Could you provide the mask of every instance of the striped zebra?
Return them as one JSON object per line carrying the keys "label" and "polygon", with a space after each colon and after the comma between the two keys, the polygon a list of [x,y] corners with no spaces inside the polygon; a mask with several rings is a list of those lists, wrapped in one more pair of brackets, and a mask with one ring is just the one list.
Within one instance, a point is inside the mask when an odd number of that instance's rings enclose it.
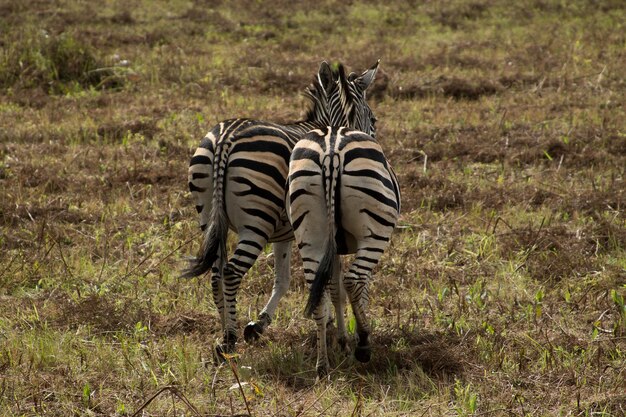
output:
{"label": "striped zebra", "polygon": [[[354,109],[363,108],[356,102],[361,92],[359,83],[353,84],[340,66],[339,71],[339,103],[329,103],[329,109],[343,108],[331,114],[331,126],[309,132],[295,145],[290,159],[287,198],[288,213],[303,261],[306,281],[311,286],[305,314],[313,317],[317,324],[317,373],[321,378],[327,373],[329,366],[326,347],[326,325],[329,313],[326,286],[330,287],[331,299],[335,309],[339,342],[345,348],[347,344],[347,334],[343,315],[346,292],[355,316],[358,339],[354,357],[361,362],[368,362],[372,353],[368,340],[370,328],[366,315],[368,300],[368,283],[373,269],[378,263],[389,242],[398,218],[400,209],[400,193],[397,179],[371,129],[368,134],[345,127],[354,123],[349,117],[367,117],[355,113]],[[355,254],[355,258],[342,278],[340,255]]]}
{"label": "striped zebra", "polygon": [[[218,352],[233,352],[237,338],[236,297],[243,275],[248,271],[268,242],[273,243],[275,266],[275,279],[270,299],[259,315],[258,320],[247,325],[244,332],[245,341],[255,340],[271,322],[279,301],[288,289],[290,276],[289,270],[293,232],[287,217],[284,200],[290,154],[296,142],[310,130],[328,125],[331,118],[328,107],[330,92],[336,90],[333,72],[327,63],[323,61],[314,83],[306,89],[305,94],[312,103],[304,120],[286,125],[248,119],[233,119],[224,121],[214,126],[204,138],[191,159],[189,167],[189,187],[199,215],[200,226],[204,233],[204,239],[198,255],[183,273],[183,277],[199,276],[210,270],[213,297],[220,316],[223,333],[223,343],[217,347]],[[239,236],[233,255],[227,261],[226,239],[229,228]],[[357,84],[373,80],[378,63],[359,76],[352,75],[350,83]],[[363,92],[362,104],[371,112],[365,101]],[[356,129],[361,125],[351,124]]]}

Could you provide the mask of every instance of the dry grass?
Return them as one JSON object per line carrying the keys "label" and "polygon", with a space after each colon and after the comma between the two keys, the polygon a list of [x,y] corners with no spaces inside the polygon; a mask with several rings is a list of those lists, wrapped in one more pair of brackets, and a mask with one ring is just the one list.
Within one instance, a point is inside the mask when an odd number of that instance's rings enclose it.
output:
{"label": "dry grass", "polygon": [[[86,1],[33,1],[0,3],[0,389],[0,415],[216,415],[295,416],[342,415],[509,415],[622,416],[626,411],[626,232],[624,172],[626,153],[623,64],[626,11],[620,1],[586,2],[525,1],[515,5],[494,0],[414,4],[403,2],[339,4],[328,2],[279,3],[196,1],[106,3],[96,8]],[[323,59],[341,60],[357,71],[380,59],[383,68],[370,99],[379,121],[379,138],[399,176],[403,194],[403,220],[372,284],[373,359],[362,365],[340,352],[333,352],[330,380],[315,384],[313,324],[301,318],[305,290],[299,257],[294,253],[293,283],[266,335],[255,346],[240,344],[232,368],[213,364],[213,347],[220,330],[206,280],[176,279],[185,255],[193,252],[200,239],[186,183],[186,165],[199,139],[214,122],[237,115],[280,121],[297,119],[304,104],[300,94]],[[260,311],[272,288],[273,260],[264,254],[243,282],[240,299],[241,324]]]}

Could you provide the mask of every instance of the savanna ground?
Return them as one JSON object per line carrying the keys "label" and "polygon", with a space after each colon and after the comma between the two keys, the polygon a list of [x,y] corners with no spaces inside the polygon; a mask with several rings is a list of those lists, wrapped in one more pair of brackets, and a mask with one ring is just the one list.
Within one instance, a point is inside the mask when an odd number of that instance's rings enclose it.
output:
{"label": "savanna ground", "polygon": [[[438,2],[389,1],[380,3],[209,1],[3,1],[0,7],[0,414],[4,416],[59,415],[215,415],[252,414],[256,416],[386,415],[623,416],[626,412],[626,232],[624,171],[626,167],[626,78],[626,10],[623,1],[461,0]],[[186,255],[196,252],[201,238],[186,183],[186,165],[201,136],[219,120],[240,115],[284,122],[300,118],[305,105],[301,93],[325,58],[360,72],[380,58],[382,68],[369,100],[379,120],[378,136],[399,177],[403,194],[403,219],[371,285],[374,357],[364,365],[340,353],[333,354],[330,379],[315,384],[314,324],[301,318],[305,292],[300,259],[294,255],[292,288],[260,343],[251,346],[242,342],[232,366],[216,366],[211,355],[220,330],[207,279],[177,279]],[[270,294],[274,264],[269,249],[243,282],[240,298],[241,324],[258,313]],[[167,386],[149,405],[143,403]]]}

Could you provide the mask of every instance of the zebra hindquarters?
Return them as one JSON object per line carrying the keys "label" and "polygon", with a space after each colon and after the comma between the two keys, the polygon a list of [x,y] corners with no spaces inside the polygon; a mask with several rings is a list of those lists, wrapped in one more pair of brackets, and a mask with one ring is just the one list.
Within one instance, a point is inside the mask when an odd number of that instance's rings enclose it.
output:
{"label": "zebra hindquarters", "polygon": [[[284,196],[289,158],[292,146],[290,138],[282,127],[274,124],[246,119],[231,119],[219,123],[206,135],[191,160],[189,171],[189,187],[200,217],[200,226],[206,232],[200,254],[182,275],[187,277],[198,276],[210,270],[213,295],[220,317],[224,334],[223,344],[217,347],[219,353],[234,351],[237,336],[236,304],[238,291],[242,278],[254,263],[269,240],[285,242],[292,238],[290,225],[286,222]],[[229,260],[226,252],[228,228],[238,234],[238,244]],[[280,268],[282,275],[276,282],[290,279],[287,272],[289,259],[285,257]],[[268,311],[272,311],[285,290],[283,284],[272,296],[272,303]],[[270,316],[263,324],[272,321]]]}
{"label": "zebra hindquarters", "polygon": [[355,253],[355,257],[344,276],[343,282],[355,316],[357,326],[358,342],[354,356],[363,363],[369,361],[371,353],[369,342],[370,325],[367,318],[368,294],[368,284],[372,273],[388,245],[399,215],[400,199],[397,181],[378,143],[366,136],[353,137],[348,133],[342,152],[343,167],[340,184],[340,222],[337,235],[338,245],[344,249],[344,253]]}
{"label": "zebra hindquarters", "polygon": [[[287,175],[290,146],[284,138],[278,135],[268,135],[265,129],[255,127],[248,129],[234,137],[224,177],[224,202],[230,227],[238,236],[237,245],[224,270],[222,281],[224,296],[224,337],[229,349],[233,349],[238,327],[237,320],[237,295],[243,277],[252,266],[270,239],[274,236],[284,211],[284,193]],[[276,303],[284,291],[272,299]]]}
{"label": "zebra hindquarters", "polygon": [[[330,227],[320,159],[321,150],[309,152],[306,146],[317,147],[314,143],[303,143],[304,139],[295,146],[290,164],[287,194],[287,207],[295,238],[303,261],[305,278],[310,289],[312,291],[317,277],[327,283],[331,278],[335,267],[334,263],[336,259],[334,242],[331,238],[334,234]],[[317,362],[316,367],[319,378],[325,376],[329,368],[326,339],[326,327],[330,313],[328,307],[328,296],[324,285],[320,285],[321,292],[317,295],[318,301],[311,302],[311,294],[306,308],[316,323],[317,331]]]}

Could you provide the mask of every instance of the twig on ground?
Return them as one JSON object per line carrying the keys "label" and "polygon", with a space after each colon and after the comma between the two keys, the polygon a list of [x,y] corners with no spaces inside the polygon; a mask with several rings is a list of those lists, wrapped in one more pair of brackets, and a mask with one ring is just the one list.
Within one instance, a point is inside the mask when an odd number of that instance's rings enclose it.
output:
{"label": "twig on ground", "polygon": [[253,416],[248,403],[247,398],[244,391],[236,368],[232,360],[231,360],[233,356],[224,354],[222,354],[222,357],[226,360],[230,367],[230,368],[234,375],[238,385],[239,389],[244,401],[246,408],[248,412],[248,415]]}
{"label": "twig on ground", "polygon": [[64,265],[66,271],[72,280],[74,280],[74,278],[73,274],[66,261],[60,244],[59,243],[55,238],[54,240],[57,244],[63,265]]}
{"label": "twig on ground", "polygon": [[[149,272],[149,271],[158,266],[173,254],[181,248],[186,245],[193,241],[201,232],[197,232],[187,240],[179,245],[168,253],[155,264],[150,267],[148,271],[144,272],[143,277],[145,277]],[[150,253],[143,258],[138,264],[120,278],[124,280],[134,273],[134,272],[154,255],[157,249],[153,249]]]}
{"label": "twig on ground", "polygon": [[303,391],[299,396],[288,403],[282,406],[272,417],[276,417],[277,416],[286,408],[292,405],[293,403],[298,402],[310,391],[312,390],[312,388],[308,388],[304,390]]}
{"label": "twig on ground", "polygon": [[362,414],[363,401],[362,390],[362,386],[361,386],[358,392],[358,394],[355,406],[351,415],[351,417],[360,417]]}
{"label": "twig on ground", "polygon": [[313,407],[324,395],[328,390],[329,390],[330,386],[327,386],[327,387],[320,396],[317,397],[310,405],[305,408],[301,409],[296,416],[298,416],[302,415],[307,411]]}
{"label": "twig on ground", "polygon": [[[233,414],[229,415],[215,414],[201,414],[198,410],[186,397],[177,387],[170,385],[163,387],[154,394],[143,403],[135,412],[131,417],[135,417],[139,416],[142,411],[153,401],[161,394],[167,391],[171,393],[172,397],[172,401],[174,401],[174,396],[184,403],[193,414],[198,417],[253,417],[249,414]],[[175,404],[174,407],[175,410]]]}
{"label": "twig on ground", "polygon": [[180,399],[193,413],[195,416],[202,417],[198,410],[192,405],[182,392],[179,391],[177,387],[169,385],[162,388],[144,402],[135,412],[131,417],[136,417],[155,399],[164,392],[168,391]]}

